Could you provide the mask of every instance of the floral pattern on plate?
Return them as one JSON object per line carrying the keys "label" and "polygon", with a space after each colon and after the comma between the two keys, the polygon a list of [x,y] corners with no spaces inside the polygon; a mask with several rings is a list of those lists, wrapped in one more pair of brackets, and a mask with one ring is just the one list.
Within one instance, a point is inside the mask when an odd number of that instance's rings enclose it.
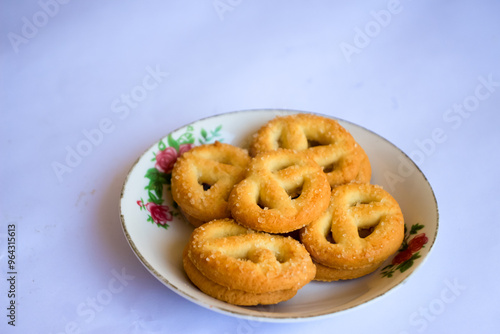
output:
{"label": "floral pattern on plate", "polygon": [[173,220],[173,217],[179,215],[175,202],[170,206],[165,204],[164,191],[165,186],[170,192],[171,180],[171,173],[177,159],[184,153],[188,151],[195,146],[196,141],[200,144],[207,144],[217,140],[222,142],[221,133],[222,125],[218,125],[214,130],[208,131],[203,128],[200,131],[200,136],[195,138],[193,126],[188,126],[185,132],[176,139],[169,133],[166,145],[162,139],[157,143],[158,151],[154,152],[151,161],[154,162],[154,166],[148,169],[144,177],[149,181],[145,188],[148,194],[146,203],[143,198],[136,201],[140,209],[148,212],[148,216],[147,221],[166,229],[169,227],[168,222]]}
{"label": "floral pattern on plate", "polygon": [[[421,257],[420,252],[419,252],[429,240],[425,233],[416,234],[425,227],[424,225],[416,223],[418,224],[413,224],[409,231],[408,230],[405,224],[405,235],[401,246],[390,264],[384,267],[381,272],[382,277],[392,277],[395,272],[399,270],[402,274],[404,272],[413,266],[415,260]],[[410,241],[409,239],[413,234],[414,236]]]}

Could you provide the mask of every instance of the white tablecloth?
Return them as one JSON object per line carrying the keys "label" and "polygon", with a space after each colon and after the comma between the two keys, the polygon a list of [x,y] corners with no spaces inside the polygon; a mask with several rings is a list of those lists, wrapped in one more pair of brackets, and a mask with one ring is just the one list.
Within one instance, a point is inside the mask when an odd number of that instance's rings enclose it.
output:
{"label": "white tablecloth", "polygon": [[[1,301],[0,333],[302,333],[306,331],[318,333],[494,333],[500,328],[499,297],[500,216],[498,212],[500,121],[500,3],[496,1],[425,1],[395,0],[370,2],[209,0],[205,1],[106,1],[32,0],[3,2],[1,12],[1,186]],[[144,150],[172,130],[204,117],[240,109],[285,108],[322,113],[360,124],[388,139],[413,158],[433,186],[439,205],[440,227],[437,243],[427,261],[401,288],[363,307],[318,320],[296,323],[263,323],[231,317],[200,307],[171,291],[146,270],[129,247],[120,225],[118,200],[122,184],[132,164]],[[15,229],[15,287],[10,287],[8,232]],[[455,298],[442,301],[443,292],[453,288]],[[15,304],[15,320],[9,325],[11,301]]]}

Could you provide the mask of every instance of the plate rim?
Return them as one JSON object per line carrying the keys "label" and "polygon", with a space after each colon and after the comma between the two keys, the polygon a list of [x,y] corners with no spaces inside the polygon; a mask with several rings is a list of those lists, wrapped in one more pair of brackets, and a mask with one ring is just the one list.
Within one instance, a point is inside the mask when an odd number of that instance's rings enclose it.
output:
{"label": "plate rim", "polygon": [[[366,306],[378,300],[383,296],[392,293],[405,284],[414,274],[427,260],[433,249],[437,239],[439,228],[439,208],[437,199],[433,188],[427,177],[420,168],[405,152],[392,142],[379,134],[359,124],[337,117],[321,113],[294,109],[282,108],[255,108],[253,109],[244,109],[219,113],[200,118],[173,129],[155,141],[145,149],[131,165],[121,186],[119,201],[119,213],[122,230],[126,239],[134,254],[142,264],[152,275],[173,292],[204,308],[227,316],[231,316],[248,320],[256,321],[280,323],[289,322],[301,322],[317,320],[335,316],[362,307]],[[254,112],[272,112],[277,113],[276,117],[281,114],[285,115],[287,114],[306,113],[321,116],[339,121],[359,128],[381,139],[394,148],[407,159],[411,162],[416,171],[422,176],[431,193],[435,209],[436,219],[436,225],[433,237],[431,243],[427,244],[428,250],[425,257],[418,263],[412,269],[411,273],[394,286],[386,290],[364,302],[337,311],[321,313],[315,315],[303,316],[272,316],[272,314],[253,315],[222,308],[199,299],[180,289],[157,271],[154,267],[142,254],[132,238],[126,225],[122,207],[124,195],[128,182],[132,173],[138,164],[149,151],[157,145],[159,141],[165,138],[170,134],[192,125],[212,119],[243,113],[251,113]]]}

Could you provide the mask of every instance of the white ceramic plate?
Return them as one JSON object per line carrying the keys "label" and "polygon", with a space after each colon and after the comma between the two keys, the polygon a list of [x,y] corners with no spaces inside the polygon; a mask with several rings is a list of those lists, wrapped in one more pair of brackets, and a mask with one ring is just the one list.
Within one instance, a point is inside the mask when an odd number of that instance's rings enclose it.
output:
{"label": "white ceramic plate", "polygon": [[[182,251],[193,229],[182,217],[172,201],[169,189],[170,178],[169,169],[176,158],[177,150],[187,149],[189,144],[196,145],[217,140],[246,148],[252,134],[265,123],[278,115],[297,113],[289,110],[249,110],[223,114],[200,120],[173,131],[145,152],[133,166],[123,186],[121,197],[121,219],[126,238],[138,258],[154,276],[175,292],[193,302],[209,309],[226,314],[254,320],[281,322],[299,321],[328,316],[359,306],[380,297],[400,284],[409,277],[428,255],[436,238],[438,227],[438,212],[436,199],[430,185],[418,167],[398,148],[380,136],[360,126],[342,120],[338,120],[354,137],[367,153],[373,166],[372,183],[381,185],[395,197],[402,209],[407,229],[404,241],[413,246],[394,254],[374,273],[358,279],[339,282],[311,282],[299,291],[292,300],[269,306],[247,307],[234,306],[207,296],[191,284],[183,270],[182,261]],[[419,250],[417,239],[427,242]]]}

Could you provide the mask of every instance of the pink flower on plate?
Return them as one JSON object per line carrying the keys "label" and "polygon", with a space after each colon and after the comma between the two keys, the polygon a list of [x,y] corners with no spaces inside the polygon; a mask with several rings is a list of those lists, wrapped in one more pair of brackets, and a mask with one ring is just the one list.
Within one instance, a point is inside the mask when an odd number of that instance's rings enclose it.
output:
{"label": "pink flower on plate", "polygon": [[183,144],[179,146],[178,152],[172,147],[168,147],[164,150],[157,153],[156,156],[156,161],[155,168],[163,173],[169,173],[171,172],[178,157],[179,157],[184,153],[190,150],[194,145],[192,144]]}
{"label": "pink flower on plate", "polygon": [[148,202],[150,203],[145,204],[146,209],[149,211],[154,222],[159,225],[163,225],[167,224],[168,221],[172,221],[173,220],[173,216],[171,212],[169,210],[168,206],[160,205],[157,204],[152,202]]}
{"label": "pink flower on plate", "polygon": [[409,243],[408,248],[414,253],[420,250],[428,241],[428,239],[424,232],[420,234],[416,235]]}
{"label": "pink flower on plate", "polygon": [[164,173],[169,173],[171,172],[176,161],[178,156],[177,151],[172,147],[167,147],[165,150],[161,151],[156,154],[156,161],[155,168],[161,172]]}

